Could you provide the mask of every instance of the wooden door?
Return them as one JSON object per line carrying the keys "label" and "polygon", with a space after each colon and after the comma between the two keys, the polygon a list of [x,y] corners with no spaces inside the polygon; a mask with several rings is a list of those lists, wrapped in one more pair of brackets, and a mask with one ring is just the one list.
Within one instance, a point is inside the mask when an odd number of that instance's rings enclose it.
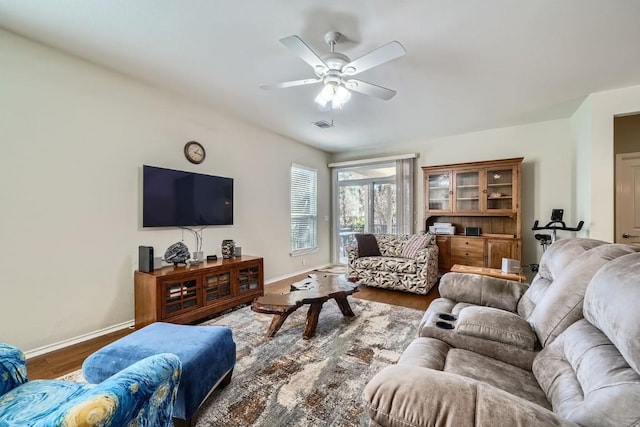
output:
{"label": "wooden door", "polygon": [[514,241],[505,239],[487,239],[486,244],[487,252],[486,267],[501,269],[502,267],[502,258],[515,258]]}
{"label": "wooden door", "polygon": [[616,155],[616,209],[615,242],[629,244],[640,245],[640,153],[626,153]]}
{"label": "wooden door", "polygon": [[450,270],[451,266],[450,242],[450,238],[447,236],[436,236],[436,243],[439,250],[438,265],[440,273],[444,273]]}

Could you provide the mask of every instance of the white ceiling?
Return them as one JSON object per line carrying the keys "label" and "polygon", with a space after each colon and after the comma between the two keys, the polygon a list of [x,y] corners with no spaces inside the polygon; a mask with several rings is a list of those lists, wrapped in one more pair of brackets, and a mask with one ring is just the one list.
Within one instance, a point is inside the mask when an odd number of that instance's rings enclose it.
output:
{"label": "white ceiling", "polygon": [[[434,137],[558,118],[568,118],[589,93],[640,84],[640,0],[335,0],[313,1],[273,0],[0,0],[0,27],[31,38],[150,83],[198,99],[263,128],[333,153],[404,141],[425,141]],[[329,52],[322,36],[329,30],[339,30],[349,39],[335,49],[354,59],[394,39],[406,47],[407,55],[357,75],[360,79],[396,90],[398,94],[388,102],[355,93],[347,105],[333,114],[334,128],[320,129],[311,122],[332,119],[331,114],[319,111],[313,101],[320,85],[266,91],[259,88],[262,84],[315,77],[312,69],[277,40],[290,35],[298,35],[319,54]]]}

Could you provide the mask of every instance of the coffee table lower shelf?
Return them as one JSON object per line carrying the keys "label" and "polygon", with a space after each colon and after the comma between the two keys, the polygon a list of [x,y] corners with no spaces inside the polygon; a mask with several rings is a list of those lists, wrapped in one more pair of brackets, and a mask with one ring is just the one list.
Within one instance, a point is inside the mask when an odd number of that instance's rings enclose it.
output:
{"label": "coffee table lower shelf", "polygon": [[333,275],[313,275],[309,278],[293,284],[290,292],[282,295],[270,294],[262,296],[252,302],[252,311],[274,315],[267,333],[267,337],[273,337],[281,327],[289,315],[304,305],[309,305],[303,336],[304,339],[310,339],[315,333],[320,313],[324,303],[330,299],[334,299],[344,316],[349,317],[355,316],[348,302],[347,297],[358,291],[358,287],[346,280],[343,276]]}

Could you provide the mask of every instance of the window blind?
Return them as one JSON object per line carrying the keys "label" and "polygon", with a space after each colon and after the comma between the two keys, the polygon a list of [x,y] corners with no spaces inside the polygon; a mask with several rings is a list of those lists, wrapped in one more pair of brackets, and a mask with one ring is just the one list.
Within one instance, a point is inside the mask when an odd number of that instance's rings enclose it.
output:
{"label": "window blind", "polygon": [[294,255],[317,250],[317,172],[315,169],[300,165],[292,164],[291,169],[291,191],[290,204],[291,226],[291,255]]}

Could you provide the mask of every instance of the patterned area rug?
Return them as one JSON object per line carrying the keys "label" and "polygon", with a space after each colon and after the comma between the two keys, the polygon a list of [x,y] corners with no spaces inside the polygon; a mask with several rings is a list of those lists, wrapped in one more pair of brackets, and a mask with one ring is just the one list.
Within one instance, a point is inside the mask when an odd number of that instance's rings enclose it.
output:
{"label": "patterned area rug", "polygon": [[204,403],[195,415],[196,427],[225,426],[263,426],[267,427],[292,426],[368,426],[368,418],[362,406],[362,391],[369,379],[387,365],[395,363],[404,349],[416,335],[422,311],[353,298],[349,300],[356,317],[345,318],[333,301],[326,302],[321,312],[315,336],[309,340],[302,339],[307,310],[304,306],[292,314],[273,338],[266,338],[265,334],[271,321],[272,315],[256,313],[245,307],[202,324],[226,326],[232,328],[237,348],[237,361],[231,384],[224,389],[215,391]]}

